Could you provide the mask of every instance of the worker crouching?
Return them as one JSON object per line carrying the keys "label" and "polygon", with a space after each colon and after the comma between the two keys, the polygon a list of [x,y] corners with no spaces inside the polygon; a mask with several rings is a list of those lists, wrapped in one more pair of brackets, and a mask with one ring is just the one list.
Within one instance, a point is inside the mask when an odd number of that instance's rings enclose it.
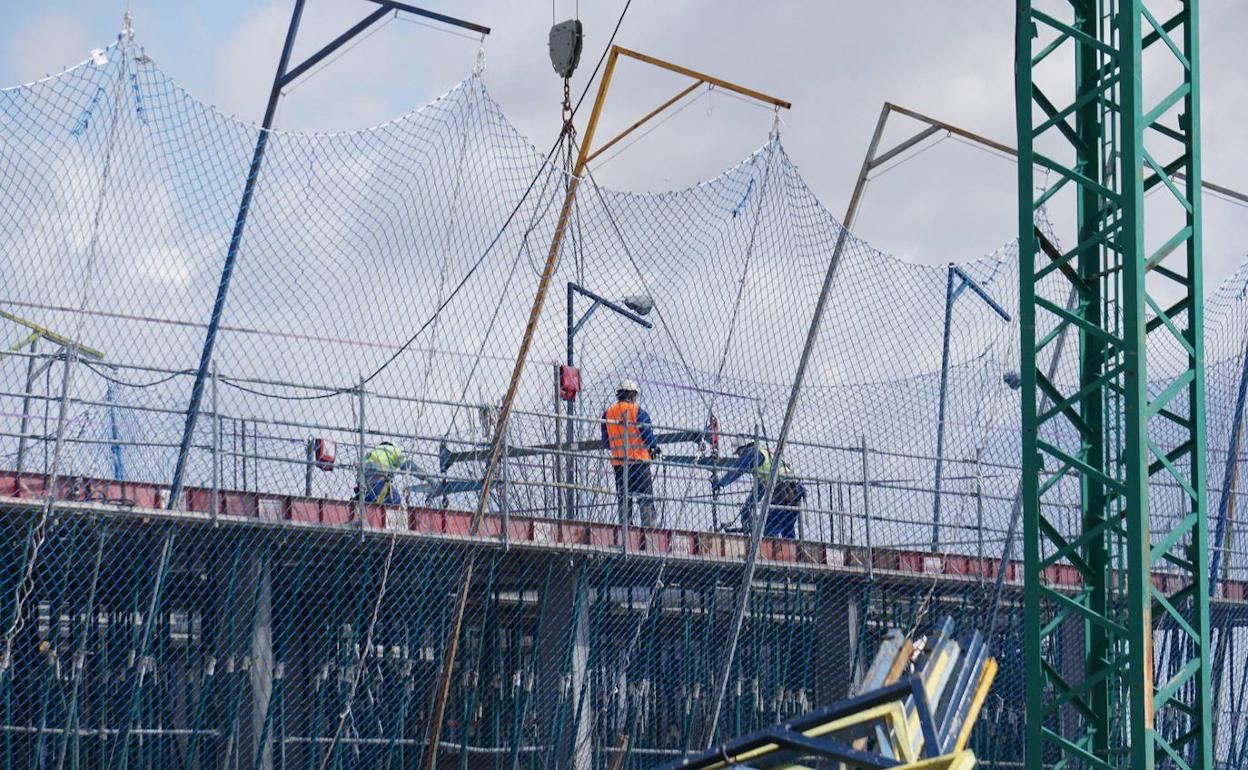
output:
{"label": "worker crouching", "polygon": [[635,381],[624,379],[617,386],[617,402],[603,412],[601,431],[603,444],[609,451],[613,470],[617,500],[617,507],[621,522],[632,522],[633,499],[639,506],[642,526],[654,526],[656,521],[651,470],[651,459],[657,459],[660,451],[654,435],[650,415],[637,404],[639,389]]}
{"label": "worker crouching", "polygon": [[399,447],[389,441],[382,441],[365,456],[363,469],[364,497],[365,502],[387,505],[397,505],[401,503],[401,498],[395,486],[395,475],[401,471],[416,471],[416,464],[408,458]]}
{"label": "worker crouching", "polygon": [[[792,469],[785,463],[781,462],[777,471],[775,485],[769,509],[765,516],[763,534],[768,537],[795,539],[797,522],[801,506],[807,494],[805,487],[799,482]],[[738,515],[746,532],[752,531],[753,512],[763,501],[774,461],[771,451],[752,442],[737,447],[738,463],[732,470],[713,483],[713,488],[717,490],[727,486],[745,474],[752,473],[756,485]]]}

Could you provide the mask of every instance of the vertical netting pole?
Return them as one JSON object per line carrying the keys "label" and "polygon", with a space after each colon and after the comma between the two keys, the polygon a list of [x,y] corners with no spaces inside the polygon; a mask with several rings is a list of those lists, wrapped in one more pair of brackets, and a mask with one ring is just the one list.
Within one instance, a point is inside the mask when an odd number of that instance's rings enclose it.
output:
{"label": "vertical netting pole", "polygon": [[937,425],[934,477],[933,522],[931,552],[938,553],[939,549],[942,511],[942,492],[946,414],[948,395],[952,310],[955,299],[954,286],[954,267],[951,263],[947,268],[946,291],[945,297],[941,365],[939,387]]}
{"label": "vertical netting pole", "polygon": [[212,423],[211,429],[212,465],[212,519],[215,525],[221,508],[220,503],[221,477],[221,459],[220,455],[221,425],[219,409],[218,373],[215,361],[213,361],[211,371],[211,393]]}
{"label": "vertical netting pole", "polygon": [[[366,526],[366,489],[365,456],[366,448],[365,423],[365,379],[361,377],[357,391],[357,465],[356,469],[357,481],[357,513],[361,535],[362,537]],[[383,501],[388,494],[382,497]]]}
{"label": "vertical netting pole", "polygon": [[873,549],[871,531],[872,518],[870,504],[870,499],[869,451],[866,437],[864,434],[861,438],[861,456],[862,492],[864,523],[864,540],[866,551],[866,571],[869,582],[873,580]]}
{"label": "vertical netting pole", "polygon": [[37,335],[30,343],[27,371],[23,393],[18,444],[16,463],[16,474],[20,478],[23,472],[30,430],[30,413],[33,390],[36,374],[36,365],[39,339]]}

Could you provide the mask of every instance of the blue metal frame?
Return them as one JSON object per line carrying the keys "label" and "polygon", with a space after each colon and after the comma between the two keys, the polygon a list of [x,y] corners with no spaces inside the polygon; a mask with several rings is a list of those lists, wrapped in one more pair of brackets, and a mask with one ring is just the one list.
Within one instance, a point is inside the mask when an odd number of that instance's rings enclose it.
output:
{"label": "blue metal frame", "polygon": [[248,215],[282,89],[355,37],[392,12],[405,12],[486,35],[491,30],[487,27],[390,0],[367,0],[381,6],[292,69],[288,69],[306,0],[295,0],[295,4],[248,171],[211,314],[186,414],[183,433],[175,466],[168,504],[169,509],[178,506],[184,486],[187,461],[210,369],[217,336]]}
{"label": "blue metal frame", "polygon": [[[1012,320],[1010,314],[998,303],[970,276],[958,266],[949,264],[947,273],[942,352],[937,425],[933,512],[932,551],[938,553],[941,524],[941,496],[943,477],[943,458],[949,361],[950,353],[951,321],[953,305],[965,289],[969,288],[987,304],[1006,324]],[[961,282],[955,287],[955,277]]]}
{"label": "blue metal frame", "polygon": [[1240,376],[1232,427],[1228,441],[1227,459],[1223,474],[1222,485],[1214,525],[1214,533],[1211,543],[1209,583],[1209,591],[1211,596],[1215,593],[1225,544],[1225,533],[1232,495],[1232,488],[1238,461],[1238,449],[1242,432],[1245,402],[1248,391],[1248,346],[1246,346],[1242,359]]}
{"label": "blue metal frame", "polygon": [[[567,284],[566,324],[566,364],[570,367],[575,367],[575,335],[581,330],[598,308],[603,306],[635,323],[647,329],[653,329],[653,323],[624,307],[570,280]],[[575,488],[575,471],[573,459],[567,456],[562,463],[567,477],[566,508],[566,516],[570,519],[574,518],[577,505],[577,496]],[[566,401],[567,422],[565,429],[565,446],[569,448],[575,445],[574,418],[576,396]],[[593,304],[580,318],[574,322],[576,293],[593,300]]]}

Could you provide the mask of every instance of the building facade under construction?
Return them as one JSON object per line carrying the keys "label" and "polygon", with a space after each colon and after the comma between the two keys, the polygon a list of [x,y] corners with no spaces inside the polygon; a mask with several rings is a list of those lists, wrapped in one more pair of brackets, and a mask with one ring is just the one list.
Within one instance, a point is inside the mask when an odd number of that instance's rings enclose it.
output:
{"label": "building facade under construction", "polygon": [[[890,628],[918,638],[947,618],[980,631],[1001,667],[969,742],[984,768],[1021,768],[1026,725],[1020,399],[1020,264],[1018,243],[944,267],[909,265],[855,238],[809,190],[777,131],[715,179],[652,196],[609,189],[519,135],[475,71],[432,103],[381,127],[325,135],[260,129],[196,100],[125,35],[81,64],[32,84],[0,90],[0,327],[8,336],[0,362],[0,768],[394,768],[398,767],[644,769],[855,694]],[[1248,265],[1205,295],[1205,360],[1215,767],[1248,765],[1248,543],[1237,516],[1248,372]],[[601,420],[621,380],[634,380],[662,452],[651,461],[653,516],[620,506]],[[791,537],[760,536],[755,474],[721,485],[747,447],[775,449],[784,436],[784,463],[805,491]],[[1047,608],[1055,676],[1084,678],[1087,623]],[[1055,533],[1076,541],[1083,526],[1080,482],[1056,472],[1042,500]],[[384,440],[408,458],[387,501],[368,494],[365,459]],[[1162,621],[1151,638],[1158,681],[1186,665],[1182,629]],[[1182,484],[1153,483],[1147,495],[1156,526],[1188,516]],[[1181,351],[1159,351],[1148,364],[1150,390],[1182,386]],[[1080,346],[1073,340],[1042,362],[1054,382],[1077,382]],[[1080,571],[1055,561],[1042,578],[1058,596],[1082,592]],[[1063,705],[1044,722],[1054,736],[1075,729],[1077,703]],[[1188,724],[1179,717],[1154,729],[1179,736]],[[1161,587],[1181,577],[1159,567],[1150,578]],[[221,260],[229,254],[232,273],[224,302]]]}

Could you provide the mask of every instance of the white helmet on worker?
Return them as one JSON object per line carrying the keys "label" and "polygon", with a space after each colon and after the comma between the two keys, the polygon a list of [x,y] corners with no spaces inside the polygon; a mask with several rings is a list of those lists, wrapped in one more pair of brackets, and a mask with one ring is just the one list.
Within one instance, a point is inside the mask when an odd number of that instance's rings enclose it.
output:
{"label": "white helmet on worker", "polygon": [[631,379],[626,378],[619,381],[616,389],[617,393],[626,393],[624,392],[639,394],[639,388],[636,382]]}

